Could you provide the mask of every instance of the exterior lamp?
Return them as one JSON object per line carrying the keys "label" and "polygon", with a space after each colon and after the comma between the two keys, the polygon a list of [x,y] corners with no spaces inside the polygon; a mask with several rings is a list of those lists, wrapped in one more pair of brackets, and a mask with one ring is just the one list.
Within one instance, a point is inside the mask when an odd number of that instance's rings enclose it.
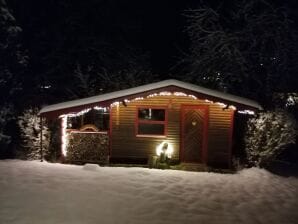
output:
{"label": "exterior lamp", "polygon": [[173,153],[173,148],[172,144],[168,143],[170,142],[164,141],[163,142],[159,144],[156,148],[156,152],[157,156],[160,156],[161,157],[161,161],[164,160],[166,160],[166,158],[171,158]]}

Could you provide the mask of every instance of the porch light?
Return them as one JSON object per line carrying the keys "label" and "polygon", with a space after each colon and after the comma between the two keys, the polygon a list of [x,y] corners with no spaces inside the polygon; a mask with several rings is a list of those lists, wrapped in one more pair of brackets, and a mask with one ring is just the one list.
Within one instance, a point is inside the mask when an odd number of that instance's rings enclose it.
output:
{"label": "porch light", "polygon": [[173,153],[173,148],[172,144],[168,143],[170,142],[164,141],[163,142],[159,144],[156,148],[156,153],[158,157],[159,155],[160,157],[161,153],[165,153],[165,154],[168,158],[172,158],[171,157]]}

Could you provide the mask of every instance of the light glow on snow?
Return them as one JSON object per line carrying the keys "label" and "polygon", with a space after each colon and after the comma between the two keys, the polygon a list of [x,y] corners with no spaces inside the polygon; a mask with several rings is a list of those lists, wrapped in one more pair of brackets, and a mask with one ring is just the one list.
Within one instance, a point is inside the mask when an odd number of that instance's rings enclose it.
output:
{"label": "light glow on snow", "polygon": [[[168,156],[166,157],[171,158],[172,155],[174,150],[173,151],[173,147],[172,144],[167,141],[163,141],[163,142],[159,144],[156,148],[156,153],[159,157],[161,153],[163,152]],[[164,150],[165,147],[165,152]]]}

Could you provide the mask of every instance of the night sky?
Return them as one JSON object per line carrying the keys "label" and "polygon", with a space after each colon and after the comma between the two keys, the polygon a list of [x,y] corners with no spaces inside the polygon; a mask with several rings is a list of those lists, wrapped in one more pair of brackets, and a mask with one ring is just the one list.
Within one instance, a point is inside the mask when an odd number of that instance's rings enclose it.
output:
{"label": "night sky", "polygon": [[[11,0],[7,2],[16,18],[17,22],[23,29],[24,46],[30,52],[37,55],[42,54],[43,43],[39,40],[40,36],[37,33],[43,34],[49,37],[61,31],[57,25],[58,21],[63,21],[68,15],[76,13],[89,15],[85,22],[89,20],[91,24],[85,23],[87,29],[92,30],[96,29],[95,23],[101,24],[100,17],[96,18],[96,14],[106,14],[109,19],[103,23],[107,26],[111,26],[111,31],[113,28],[114,20],[118,23],[122,21],[123,37],[127,39],[132,44],[142,48],[142,50],[150,55],[150,60],[152,72],[166,77],[170,73],[177,72],[173,67],[181,56],[189,47],[189,41],[185,31],[186,19],[182,14],[188,9],[195,8],[199,2],[195,0],[173,1],[168,0],[160,1],[139,1],[135,0],[125,1],[116,0],[102,1],[91,0],[87,1],[53,1],[48,0],[44,1],[30,0],[25,1],[15,0]],[[275,1],[289,6],[292,10],[293,19],[297,21],[297,1],[293,0],[284,1],[280,0]],[[225,2],[213,0],[207,2],[214,6],[221,4],[229,5],[229,2]],[[39,63],[33,56],[30,63]],[[85,6],[94,4],[96,7],[92,8]],[[101,2],[101,4],[97,4],[93,2]],[[120,35],[116,31],[114,35]]]}
{"label": "night sky", "polygon": [[[185,27],[185,19],[183,15],[184,10],[195,7],[197,3],[193,0],[179,1],[139,1],[135,0],[131,1],[93,1],[74,1],[68,1],[75,3],[71,6],[55,1],[42,1],[30,0],[26,1],[14,0],[10,0],[7,4],[11,7],[18,24],[23,30],[23,36],[26,49],[32,52],[42,51],[43,45],[41,41],[35,39],[40,37],[37,33],[55,36],[57,32],[61,31],[57,24],[65,19],[68,15],[76,13],[83,15],[89,16],[83,24],[87,29],[92,30],[96,29],[93,24],[98,22],[98,27],[100,27],[102,21],[95,21],[101,19],[101,15],[96,19],[96,15],[104,14],[108,20],[104,22],[106,26],[111,26],[111,31],[115,21],[122,21],[121,28],[124,30],[122,34],[128,41],[142,48],[142,50],[150,55],[150,61],[153,72],[160,75],[166,75],[172,72],[171,67],[175,65],[183,50],[188,47],[189,42],[186,34],[184,31]],[[90,5],[94,4],[97,8],[91,8],[86,5]],[[115,35],[118,35],[117,29],[120,27],[115,27]],[[100,4],[96,4],[96,2],[102,2],[102,8]],[[90,24],[85,22],[89,20]]]}
{"label": "night sky", "polygon": [[[28,64],[21,75],[23,88],[30,97],[20,101],[31,104],[30,99],[35,104],[53,103],[98,94],[100,92],[81,93],[77,90],[79,83],[75,83],[74,74],[79,65],[84,74],[88,73],[89,66],[93,69],[94,84],[93,89],[104,89],[104,93],[169,78],[175,78],[212,88],[218,87],[205,85],[195,76],[192,80],[187,77],[189,73],[179,62],[192,51],[190,39],[185,27],[190,24],[185,15],[187,10],[199,8],[198,0],[172,1],[168,0],[160,1],[147,1],[93,0],[83,1],[63,0],[59,1],[49,0],[42,1],[34,0],[23,1],[19,0],[10,0],[6,2],[16,20],[16,24],[22,28],[19,42],[25,55],[28,55]],[[286,5],[290,9],[289,16],[293,21],[293,28],[298,27],[297,1],[291,0],[286,1],[276,0],[273,2],[278,6]],[[136,76],[137,82],[126,81],[125,85],[121,85],[124,75],[116,82],[112,75],[123,71],[131,75],[136,71],[147,71]],[[210,0],[207,4],[214,8],[221,7],[228,11],[236,6],[229,1]],[[253,94],[247,95],[236,85],[229,92],[250,98],[257,99]],[[44,91],[42,97],[37,98],[41,86],[49,86],[53,88]],[[296,89],[297,78],[289,82],[291,92]],[[112,82],[107,79],[110,77],[98,78],[98,73],[105,73],[112,78]],[[38,102],[46,98],[47,102]],[[107,83],[103,83],[102,80],[108,80]]]}
{"label": "night sky", "polygon": [[[185,32],[186,18],[183,16],[184,10],[195,8],[199,2],[195,0],[173,1],[168,0],[158,1],[154,0],[150,1],[139,1],[135,0],[125,1],[116,0],[104,1],[98,1],[94,0],[88,1],[67,1],[73,3],[73,8],[67,6],[63,8],[63,3],[48,0],[44,1],[29,0],[25,1],[15,0],[6,1],[10,7],[11,7],[18,24],[22,27],[25,46],[29,51],[34,51],[38,48],[43,48],[42,44],[35,41],[36,33],[46,31],[46,35],[54,35],[59,29],[55,24],[58,20],[62,21],[68,14],[72,14],[76,9],[76,13],[85,14],[89,14],[90,26],[88,29],[94,29],[93,22],[101,18],[91,17],[96,14],[97,9],[99,14],[104,13],[109,14],[108,18],[114,18],[114,20],[123,21],[123,28],[126,32],[124,35],[129,41],[141,47],[144,51],[149,53],[151,66],[154,73],[161,75],[167,75],[175,70],[171,69],[185,50],[189,47],[189,40]],[[297,20],[297,1],[293,0],[281,1],[283,0],[277,0],[274,2],[286,4],[292,9],[292,19]],[[85,7],[89,4],[94,4],[94,2],[103,2],[102,8],[100,4],[95,4],[99,8],[93,8],[94,12],[89,13],[90,7]],[[225,2],[213,0],[207,2],[214,6],[221,4],[229,5],[229,2]],[[113,26],[113,21],[109,20],[103,22],[108,26]]]}

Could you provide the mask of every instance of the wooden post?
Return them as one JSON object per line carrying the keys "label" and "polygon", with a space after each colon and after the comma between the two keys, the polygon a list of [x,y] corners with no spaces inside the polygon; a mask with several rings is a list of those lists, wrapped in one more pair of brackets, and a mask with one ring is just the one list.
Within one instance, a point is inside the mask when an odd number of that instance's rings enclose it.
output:
{"label": "wooden post", "polygon": [[40,133],[40,148],[41,158],[41,162],[43,162],[43,120],[41,115],[40,117],[40,130],[41,128]]}

